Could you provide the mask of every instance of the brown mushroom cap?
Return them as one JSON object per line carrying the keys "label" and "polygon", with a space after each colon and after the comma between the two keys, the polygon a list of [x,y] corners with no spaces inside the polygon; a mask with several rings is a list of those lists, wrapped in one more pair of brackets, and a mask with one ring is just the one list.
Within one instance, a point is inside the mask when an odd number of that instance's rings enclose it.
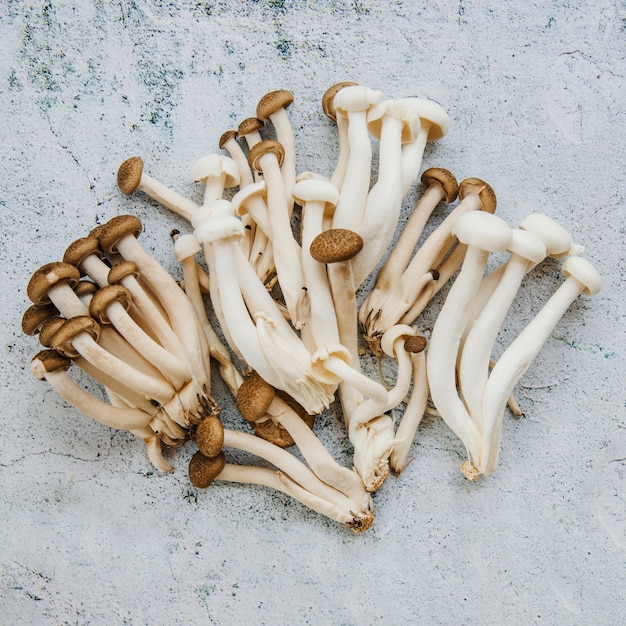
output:
{"label": "brown mushroom cap", "polygon": [[426,339],[422,336],[417,335],[408,337],[405,341],[404,346],[405,351],[412,353],[417,353],[421,352],[426,349],[427,343]]}
{"label": "brown mushroom cap", "polygon": [[90,301],[89,308],[89,314],[101,324],[110,324],[111,322],[107,314],[107,308],[114,302],[119,302],[127,312],[132,304],[132,296],[128,289],[120,285],[107,285],[97,290]]}
{"label": "brown mushroom cap", "polygon": [[41,345],[47,348],[50,348],[53,337],[64,324],[66,320],[58,315],[45,321],[41,326],[38,337]]}
{"label": "brown mushroom cap", "polygon": [[80,271],[68,263],[58,262],[52,262],[44,265],[34,272],[30,279],[26,289],[29,299],[36,304],[49,304],[50,300],[47,295],[48,291],[54,286],[60,283],[67,283],[71,288],[75,287],[80,278]]}
{"label": "brown mushroom cap", "polygon": [[107,280],[109,284],[115,284],[119,283],[127,276],[131,275],[135,277],[138,277],[140,273],[136,264],[131,261],[122,261],[115,264],[108,273]]}
{"label": "brown mushroom cap", "polygon": [[27,308],[22,317],[21,323],[22,331],[26,334],[31,336],[39,333],[44,323],[48,320],[59,315],[59,311],[57,309],[52,303],[41,305],[34,304]]}
{"label": "brown mushroom cap", "polygon": [[117,181],[119,189],[126,195],[131,195],[137,188],[139,186],[143,170],[143,160],[139,157],[131,157],[122,163],[119,168],[117,174]]}
{"label": "brown mushroom cap", "polygon": [[99,235],[99,241],[101,246],[104,251],[110,254],[118,253],[116,247],[118,242],[127,235],[138,237],[141,232],[143,227],[141,222],[137,217],[129,215],[121,215],[113,218],[104,224]]}
{"label": "brown mushroom cap", "polygon": [[494,191],[490,185],[484,181],[478,178],[466,178],[459,184],[458,195],[459,199],[462,200],[468,195],[473,193],[478,195],[483,206],[483,211],[493,214],[495,212],[497,204],[497,199]]}
{"label": "brown mushroom cap", "polygon": [[442,187],[445,194],[445,198],[448,203],[452,202],[457,198],[459,187],[458,183],[454,175],[449,170],[442,168],[434,167],[426,170],[421,177],[421,182],[427,187],[435,183],[439,183]]}
{"label": "brown mushroom cap", "polygon": [[275,388],[268,383],[257,373],[253,372],[241,385],[238,390],[236,400],[238,409],[243,417],[249,422],[255,422],[265,416],[267,410],[274,398],[275,394]]}
{"label": "brown mushroom cap", "polygon": [[60,370],[66,371],[71,365],[71,360],[55,350],[42,350],[31,359],[31,371],[41,380],[45,380],[45,372],[52,372]]}
{"label": "brown mushroom cap", "polygon": [[264,95],[257,104],[256,113],[257,118],[264,121],[274,113],[280,109],[286,109],[292,104],[294,97],[290,91],[286,90],[275,90]]}
{"label": "brown mushroom cap", "polygon": [[[98,239],[92,236],[88,236],[79,239],[73,242],[67,247],[63,256],[63,262],[73,265],[80,269],[79,267],[83,260],[92,254],[95,254],[102,259],[103,255]],[[81,271],[81,276],[85,273]]]}
{"label": "brown mushroom cap", "polygon": [[76,316],[64,321],[64,323],[54,335],[51,339],[50,346],[65,356],[72,358],[78,357],[79,353],[73,348],[72,341],[78,335],[84,332],[88,333],[97,342],[100,335],[100,327],[94,319],[88,316]]}
{"label": "brown mushroom cap", "polygon": [[222,449],[224,442],[224,432],[222,424],[220,420],[217,416],[208,416],[201,421],[196,430],[194,439],[199,450],[205,457],[212,458],[218,456]]}
{"label": "brown mushroom cap", "polygon": [[224,149],[226,144],[232,139],[237,139],[237,131],[233,130],[226,130],[221,136],[218,143],[220,149]]}
{"label": "brown mushroom cap", "polygon": [[363,247],[363,241],[360,235],[353,231],[346,229],[331,229],[322,232],[315,237],[311,243],[310,248],[310,253],[313,258],[321,263],[335,263],[349,260],[359,253]]}
{"label": "brown mushroom cap", "polygon": [[208,487],[211,483],[221,472],[224,468],[226,461],[225,456],[223,452],[212,458],[207,457],[198,450],[190,460],[189,467],[189,477],[191,482],[195,487],[204,489]]}
{"label": "brown mushroom cap", "polygon": [[264,126],[264,121],[254,117],[250,117],[243,120],[239,125],[237,131],[237,135],[240,137],[244,137],[245,135],[260,131]]}
{"label": "brown mushroom cap", "polygon": [[261,172],[262,170],[259,161],[262,156],[269,153],[273,153],[276,157],[279,166],[282,165],[284,158],[284,148],[280,142],[268,139],[255,144],[250,150],[248,156],[248,162],[250,166],[254,171]]}
{"label": "brown mushroom cap", "polygon": [[74,291],[78,297],[95,293],[98,289],[98,286],[94,283],[88,280],[80,280],[75,287]]}
{"label": "brown mushroom cap", "polygon": [[346,82],[340,82],[327,89],[322,98],[322,109],[326,116],[336,123],[336,111],[333,104],[334,97],[344,87],[357,85],[357,83],[348,81]]}

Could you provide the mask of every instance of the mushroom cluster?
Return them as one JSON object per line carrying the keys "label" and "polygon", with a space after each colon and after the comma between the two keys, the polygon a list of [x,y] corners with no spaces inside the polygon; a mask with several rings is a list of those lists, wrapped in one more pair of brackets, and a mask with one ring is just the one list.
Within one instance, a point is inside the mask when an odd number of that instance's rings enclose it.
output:
{"label": "mushroom cluster", "polygon": [[[294,97],[285,89],[268,93],[259,102],[254,115],[220,137],[222,152],[201,157],[190,170],[192,180],[202,185],[202,202],[195,202],[148,175],[139,156],[127,159],[118,169],[118,186],[125,195],[139,190],[189,221],[189,233],[172,232],[174,254],[182,270],[180,284],[136,241],[143,225],[134,216],[118,216],[69,246],[61,262],[48,263],[33,274],[26,291],[33,304],[23,316],[23,331],[37,335],[46,349],[33,358],[30,369],[79,410],[110,427],[128,429],[145,441],[150,459],[159,470],[173,470],[162,449],[193,439],[197,447],[189,466],[190,482],[202,489],[215,480],[257,483],[277,489],[358,532],[369,528],[373,520],[372,496],[392,471],[398,475],[406,467],[411,445],[429,402],[464,443],[468,457],[460,468],[470,480],[497,467],[506,403],[519,413],[511,392],[571,302],[579,293],[595,294],[602,284],[594,267],[576,255],[583,251],[550,217],[533,213],[516,230],[494,215],[497,197],[488,183],[472,177],[458,183],[452,172],[435,166],[420,174],[425,145],[446,135],[450,119],[437,103],[420,98],[387,99],[382,92],[349,82],[333,85],[322,97],[322,110],[338,127],[338,156],[331,176],[297,171],[295,134],[287,111]],[[569,256],[562,265],[567,280],[495,363],[491,359],[497,334],[525,275],[546,257]],[[347,433],[353,448],[353,468],[344,467],[334,459],[313,430],[315,416],[339,399]],[[211,359],[234,398],[250,431],[224,429],[211,388]],[[433,297],[461,267],[439,314],[429,341],[418,331],[418,318]],[[366,345],[377,358],[395,363],[395,380],[391,386],[363,371],[360,357]],[[389,251],[406,197],[419,177],[425,188],[394,247]],[[110,403],[94,398],[67,374],[71,361],[105,388]],[[422,232],[438,203],[458,204],[426,239]],[[240,449],[263,460],[262,464],[245,466],[227,461],[223,448]],[[509,260],[485,276],[489,253],[509,251]],[[389,252],[371,292],[362,298],[363,283]],[[210,306],[220,326],[213,329],[206,307]],[[397,425],[393,411],[403,405]]]}

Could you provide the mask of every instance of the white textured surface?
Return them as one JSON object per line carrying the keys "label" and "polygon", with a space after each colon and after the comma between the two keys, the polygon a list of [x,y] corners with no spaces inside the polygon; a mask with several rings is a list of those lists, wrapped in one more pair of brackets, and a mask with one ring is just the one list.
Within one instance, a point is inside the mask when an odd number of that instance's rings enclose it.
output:
{"label": "white textured surface", "polygon": [[[626,8],[621,1],[598,0],[592,3],[461,0],[438,8],[435,3],[353,1],[155,2],[140,0],[66,2],[12,0],[0,6],[0,207],[3,229],[1,334],[3,347],[0,458],[0,604],[3,624],[293,624],[615,624],[626,620],[626,409],[624,387],[624,187]],[[377,515],[374,528],[359,537],[269,490],[220,484],[203,493],[189,487],[185,470],[190,447],[172,453],[175,474],[157,475],[134,437],[92,423],[66,406],[27,370],[38,343],[19,331],[28,277],[40,264],[59,258],[68,243],[117,213],[132,212],[145,222],[144,245],[175,273],[168,231],[185,223],[140,197],[124,198],[115,185],[115,170],[128,155],[141,154],[150,173],[192,197],[199,197],[187,174],[197,157],[216,149],[219,135],[253,113],[258,98],[269,89],[289,88],[297,98],[290,112],[298,133],[299,167],[329,174],[336,154],[334,129],[319,111],[322,92],[338,80],[355,80],[393,96],[418,95],[439,100],[452,119],[449,135],[427,150],[424,166],[446,166],[460,178],[476,175],[489,181],[499,195],[499,215],[515,226],[529,211],[543,210],[573,232],[606,278],[603,292],[573,304],[517,391],[527,417],[515,422],[507,416],[501,464],[496,474],[473,486],[458,473],[463,446],[440,421],[428,420],[420,430],[412,464],[399,479],[391,478],[375,496]],[[505,346],[561,280],[556,262],[531,275],[500,338]],[[318,432],[342,463],[351,458],[337,418],[329,414],[319,419]],[[425,328],[435,319],[436,301],[423,318]],[[222,393],[227,423],[238,423]]]}

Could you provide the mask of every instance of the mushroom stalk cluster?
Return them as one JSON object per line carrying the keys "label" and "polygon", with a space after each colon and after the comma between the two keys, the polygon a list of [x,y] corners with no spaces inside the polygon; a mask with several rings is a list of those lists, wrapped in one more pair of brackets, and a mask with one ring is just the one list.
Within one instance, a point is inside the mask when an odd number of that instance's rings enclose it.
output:
{"label": "mushroom stalk cluster", "polygon": [[[494,214],[497,199],[490,185],[476,177],[458,181],[446,168],[430,167],[420,175],[426,144],[446,136],[450,120],[439,104],[420,98],[385,98],[383,92],[347,81],[330,87],[321,99],[324,113],[337,125],[338,155],[330,178],[313,171],[297,172],[296,136],[288,112],[294,96],[283,89],[262,96],[254,115],[220,137],[219,148],[226,152],[204,155],[190,169],[190,179],[199,185],[199,200],[189,199],[146,173],[140,157],[128,158],[118,169],[118,187],[126,195],[141,191],[188,221],[188,233],[172,231],[173,251],[182,275],[179,283],[137,241],[142,222],[131,216],[116,217],[69,246],[61,262],[48,263],[33,274],[26,291],[33,303],[21,320],[25,333],[38,335],[44,348],[31,362],[31,371],[80,411],[107,426],[128,430],[144,440],[149,458],[162,472],[174,469],[162,451],[192,439],[198,448],[188,465],[191,484],[203,489],[215,481],[251,482],[281,491],[316,511],[360,533],[374,521],[372,495],[391,473],[401,474],[408,462],[413,441],[430,399],[439,414],[464,443],[468,458],[461,469],[470,480],[494,472],[499,460],[503,414],[516,385],[571,302],[581,293],[595,294],[602,284],[594,266],[576,256],[583,251],[563,229],[543,214],[532,214],[515,230]],[[546,257],[564,257],[565,282],[495,362],[493,356],[500,328],[526,274]],[[353,450],[352,468],[338,464],[314,431],[314,416],[340,403],[345,430]],[[243,417],[242,430],[224,429],[211,387],[212,359]],[[419,315],[459,269],[428,341],[419,332]],[[69,375],[71,362],[104,387],[109,402],[94,398]],[[391,385],[361,367],[361,355],[366,348],[395,376]],[[403,209],[418,178],[424,189],[394,246],[393,239]],[[440,203],[457,204],[424,239],[426,225]],[[508,261],[484,276],[491,252],[509,252]],[[250,457],[249,464],[236,464],[227,459],[228,449],[239,449]],[[372,292],[363,294],[364,280],[380,265]],[[220,325],[210,323],[209,307]]]}

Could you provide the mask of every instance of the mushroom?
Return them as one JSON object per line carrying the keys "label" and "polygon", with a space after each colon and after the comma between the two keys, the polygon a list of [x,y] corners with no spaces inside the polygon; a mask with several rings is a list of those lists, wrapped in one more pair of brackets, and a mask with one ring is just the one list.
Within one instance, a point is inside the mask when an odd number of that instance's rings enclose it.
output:
{"label": "mushroom", "polygon": [[505,350],[492,370],[486,385],[482,403],[482,410],[485,427],[485,438],[482,462],[479,468],[480,472],[487,475],[493,472],[497,466],[500,452],[502,416],[506,403],[514,387],[527,370],[563,315],[576,298],[583,293],[592,297],[602,289],[602,279],[597,270],[591,263],[580,257],[572,256],[564,260],[561,270],[566,279],[535,316]]}
{"label": "mushroom", "polygon": [[432,401],[447,424],[464,443],[471,461],[478,467],[481,462],[481,433],[469,414],[457,391],[455,374],[459,345],[464,331],[470,303],[480,284],[490,252],[505,251],[511,242],[511,230],[504,221],[489,213],[478,211],[471,211],[457,218],[452,231],[460,241],[468,246],[461,270],[450,290],[434,326],[430,340],[427,362],[427,373]]}
{"label": "mushroom", "polygon": [[197,208],[196,204],[181,194],[171,189],[143,171],[143,160],[139,157],[131,157],[120,165],[117,175],[117,182],[120,189],[125,195],[132,195],[138,189],[146,194],[162,205],[186,219],[190,219],[191,214]]}
{"label": "mushroom", "polygon": [[222,198],[225,190],[239,185],[240,180],[239,173],[239,169],[235,161],[228,157],[217,154],[209,154],[197,161],[193,166],[191,172],[191,179],[196,182],[202,181],[205,185],[205,191],[203,204],[209,204]]}
{"label": "mushroom", "polygon": [[221,149],[227,150],[230,156],[235,162],[239,171],[240,187],[243,188],[254,182],[253,175],[248,163],[247,158],[241,146],[237,141],[237,132],[234,130],[228,130],[223,133],[219,139],[218,144]]}

